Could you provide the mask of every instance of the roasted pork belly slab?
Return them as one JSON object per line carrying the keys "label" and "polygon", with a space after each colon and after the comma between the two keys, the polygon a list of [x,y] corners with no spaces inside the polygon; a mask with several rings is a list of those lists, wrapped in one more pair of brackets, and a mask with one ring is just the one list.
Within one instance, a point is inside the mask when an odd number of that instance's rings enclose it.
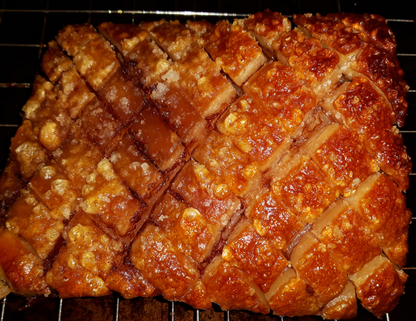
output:
{"label": "roasted pork belly slab", "polygon": [[267,10],[233,22],[223,21],[213,24],[206,21],[150,21],[135,25],[104,23],[96,29],[90,25],[65,26],[50,44],[41,62],[42,74],[35,78],[32,95],[23,108],[23,121],[11,143],[9,159],[0,179],[0,297],[12,292],[26,296],[58,294],[61,298],[110,295],[114,290],[127,299],[162,295],[166,300],[180,301],[199,309],[212,309],[212,302],[224,310],[244,309],[257,313],[293,316],[319,315],[326,319],[346,319],[356,316],[358,303],[378,317],[394,309],[404,291],[408,230],[411,217],[405,197],[412,165],[397,126],[405,124],[407,86],[397,61],[395,39],[383,18],[375,15],[331,14],[327,16],[294,15],[295,30],[286,16]]}

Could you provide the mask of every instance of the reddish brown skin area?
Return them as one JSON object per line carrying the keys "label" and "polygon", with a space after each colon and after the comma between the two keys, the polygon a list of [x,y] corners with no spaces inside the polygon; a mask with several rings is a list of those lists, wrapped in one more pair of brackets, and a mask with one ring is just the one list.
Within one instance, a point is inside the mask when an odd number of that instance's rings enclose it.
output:
{"label": "reddish brown skin area", "polygon": [[348,282],[347,275],[338,262],[333,259],[326,248],[326,246],[316,241],[302,255],[295,267],[296,270],[301,278],[311,286],[320,304],[324,305],[339,295],[342,291]]}
{"label": "reddish brown skin area", "polygon": [[394,122],[395,118],[394,112],[389,107],[386,103],[384,97],[372,87],[369,80],[363,77],[355,77],[352,82],[348,85],[346,92],[341,95],[335,100],[334,104],[338,110],[346,117],[348,125],[364,135],[364,139],[371,139],[371,135],[380,135],[382,131],[390,130]]}
{"label": "reddish brown skin area", "polygon": [[[371,174],[369,163],[369,156],[363,146],[357,134],[354,133],[345,127],[342,127],[337,131],[319,147],[320,153],[315,152],[314,156],[322,170],[332,179],[334,183],[340,187],[342,193],[344,193],[347,188],[351,187],[353,180],[357,178],[363,181]],[[325,164],[329,166],[328,169],[324,169]],[[352,172],[353,176],[350,176],[350,172]],[[335,155],[335,159],[333,159],[333,155]]]}
{"label": "reddish brown skin area", "polygon": [[233,78],[239,75],[248,64],[255,59],[258,58],[262,51],[255,40],[249,36],[249,34],[238,25],[231,25],[226,21],[221,21],[216,24],[211,33],[208,33],[203,36],[205,42],[204,46],[214,61],[219,57],[221,60],[221,68]]}
{"label": "reddish brown skin area", "polygon": [[179,193],[191,206],[195,208],[212,224],[220,224],[221,219],[229,210],[238,199],[231,192],[227,185],[227,189],[223,195],[215,195],[213,191],[222,182],[217,176],[210,172],[204,177],[203,182],[199,181],[195,173],[191,162],[189,162],[181,171],[175,180],[173,189]]}
{"label": "reddish brown skin area", "polygon": [[279,62],[271,62],[265,66],[251,78],[244,86],[244,91],[255,100],[256,103],[264,107],[279,120],[288,133],[292,133],[296,127],[300,124],[305,114],[316,105],[316,98],[312,91],[306,89],[300,79],[298,79],[294,71],[289,67],[285,66]]}
{"label": "reddish brown skin area", "polygon": [[356,288],[357,297],[359,298],[363,306],[379,318],[384,314],[391,311],[398,303],[401,296],[404,292],[404,283],[408,276],[402,272],[400,276],[396,271],[391,263],[385,262],[379,267],[369,276],[367,278],[363,284]]}
{"label": "reddish brown skin area", "polygon": [[[158,167],[162,167],[165,160],[169,159],[173,151],[181,144],[178,138],[165,124],[156,109],[152,106],[149,106],[140,112],[137,118],[129,128],[129,132],[131,133],[140,150],[150,158]],[[176,136],[176,140],[172,139],[172,136]]]}
{"label": "reddish brown skin area", "polygon": [[335,220],[324,228],[318,238],[322,242],[326,244],[330,253],[336,257],[338,261],[343,267],[347,273],[352,274],[358,271],[368,262],[381,253],[381,249],[378,245],[378,241],[377,237],[371,233],[368,226],[360,218],[357,212],[350,208],[347,208],[338,214]]}
{"label": "reddish brown skin area", "polygon": [[387,55],[383,52],[373,47],[366,47],[360,54],[352,65],[353,69],[363,74],[375,83],[384,93],[391,104],[396,114],[397,122],[399,127],[403,127],[407,112],[408,104],[406,100],[406,95],[408,88],[407,84],[403,79],[403,72],[396,57]]}
{"label": "reddish brown skin area", "polygon": [[312,38],[308,38],[301,32],[295,29],[284,35],[274,45],[274,49],[280,52],[287,60],[290,66],[296,70],[300,78],[308,80],[313,85],[319,83],[334,70],[339,62],[339,58],[337,54],[332,51],[328,48],[323,48],[318,39]]}
{"label": "reddish brown skin area", "polygon": [[148,281],[144,278],[142,273],[132,264],[128,256],[126,258],[126,262],[112,270],[112,271],[106,279],[106,285],[109,289],[120,293],[123,297],[127,299],[131,299],[137,297],[150,297],[158,295],[159,291]]}
{"label": "reddish brown skin area", "polygon": [[291,168],[287,175],[278,181],[273,187],[279,198],[285,205],[298,214],[299,219],[306,223],[310,223],[318,217],[328,205],[332,203],[339,195],[333,185],[328,181],[323,173],[310,158],[301,160],[297,167]]}
{"label": "reddish brown skin area", "polygon": [[[156,191],[166,179],[163,175],[150,160],[141,154],[131,135],[127,133],[116,147],[110,157],[110,161],[112,162],[114,169],[121,178],[136,194],[141,199],[146,199],[152,196],[152,193]],[[146,170],[146,176],[140,175],[142,163],[143,164],[147,165]],[[131,165],[136,163],[139,168]],[[111,160],[113,155],[116,161]]]}
{"label": "reddish brown skin area", "polygon": [[237,266],[265,293],[269,290],[275,279],[279,276],[289,263],[280,251],[273,247],[273,245],[266,239],[258,235],[252,226],[251,228],[244,231],[228,245],[232,252],[234,260],[237,261]]}
{"label": "reddish brown skin area", "polygon": [[188,257],[178,251],[164,235],[162,231],[153,225],[148,225],[145,230],[140,233],[139,236],[132,245],[131,256],[132,261],[137,268],[141,271],[147,280],[148,280],[159,289],[164,297],[169,300],[176,300],[184,296],[195,283],[198,280],[199,274],[194,262]]}
{"label": "reddish brown skin area", "polygon": [[12,286],[16,292],[28,295],[36,293],[46,295],[50,294],[50,290],[45,280],[44,271],[42,262],[31,249],[30,245],[22,240],[18,235],[6,230],[0,230],[0,241],[2,245],[0,248],[0,263],[6,275],[10,281]]}
{"label": "reddish brown skin area", "polygon": [[373,187],[360,200],[361,215],[364,221],[368,223],[372,231],[381,235],[380,242],[380,246],[392,246],[400,236],[404,234],[408,227],[411,217],[410,210],[407,209],[406,204],[406,200],[404,195],[393,181],[385,175],[381,175]]}
{"label": "reddish brown skin area", "polygon": [[[111,76],[102,87],[99,92],[99,95],[114,116],[123,124],[128,123],[131,118],[142,109],[145,107],[145,100],[143,92],[133,84],[133,82],[125,80],[121,69]],[[113,91],[116,91],[111,96],[107,95]]]}
{"label": "reddish brown skin area", "polygon": [[283,24],[283,20],[287,19],[286,17],[276,12],[270,11],[268,8],[264,11],[255,13],[254,15],[250,15],[244,22],[244,28],[249,31],[253,31],[258,34],[265,37],[270,38],[275,38],[281,33],[287,30],[286,26]]}
{"label": "reddish brown skin area", "polygon": [[275,315],[296,316],[302,316],[318,314],[321,307],[313,293],[307,288],[311,287],[303,280],[295,277],[281,287],[270,299],[269,304]]}
{"label": "reddish brown skin area", "polygon": [[303,225],[292,212],[283,205],[272,192],[269,192],[261,197],[261,198],[248,215],[251,220],[259,220],[266,231],[263,235],[271,240],[276,248],[282,250],[286,249],[287,245],[295,234],[302,229]]}
{"label": "reddish brown skin area", "polygon": [[325,17],[318,14],[315,16],[307,17],[303,15],[294,15],[294,22],[298,25],[304,26],[313,36],[318,38],[332,48],[333,48],[343,54],[351,53],[363,47],[364,43],[360,39],[357,34],[353,32],[351,27],[347,27],[336,17],[329,16]]}
{"label": "reddish brown skin area", "polygon": [[203,280],[206,286],[212,300],[220,305],[223,310],[240,309],[246,309],[254,312],[266,314],[269,313],[268,307],[264,306],[257,296],[251,292],[251,288],[244,279],[243,273],[237,268],[226,262],[221,262],[212,275],[205,275]]}
{"label": "reddish brown skin area", "polygon": [[[241,101],[237,102],[235,111],[232,111],[233,115],[237,117],[230,126],[231,134],[225,129],[221,133],[231,137],[235,145],[244,152],[249,155],[251,161],[262,163],[266,161],[280,146],[283,141],[287,136],[286,131],[280,123],[278,119],[269,113],[260,105],[256,104],[249,98],[246,102],[250,105],[246,107]],[[247,151],[240,147],[241,143],[244,146],[249,145],[251,150]],[[217,127],[226,126],[225,121],[217,123]]]}
{"label": "reddish brown skin area", "polygon": [[97,148],[89,143],[86,139],[81,136],[80,129],[74,126],[73,131],[69,136],[66,142],[54,154],[54,159],[58,166],[62,169],[64,173],[71,181],[73,188],[80,192],[83,185],[85,184],[87,176],[92,173],[103,156]]}

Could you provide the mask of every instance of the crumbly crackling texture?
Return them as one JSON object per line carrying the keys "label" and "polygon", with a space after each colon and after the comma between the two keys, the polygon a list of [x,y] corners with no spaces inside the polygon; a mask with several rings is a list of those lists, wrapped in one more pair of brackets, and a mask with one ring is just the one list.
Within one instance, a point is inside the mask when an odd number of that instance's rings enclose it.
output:
{"label": "crumbly crackling texture", "polygon": [[395,38],[383,17],[364,14],[294,15],[295,27],[281,14],[267,10],[233,22],[223,21],[214,24],[204,21],[157,21],[131,25],[104,23],[99,26],[73,25],[62,28],[41,61],[43,76],[36,76],[32,95],[23,108],[24,118],[10,146],[10,157],[0,179],[0,294],[47,295],[57,292],[61,298],[109,295],[113,290],[128,298],[162,295],[165,299],[184,302],[198,309],[211,309],[214,302],[224,310],[243,309],[258,313],[293,316],[320,315],[326,319],[342,319],[355,317],[358,303],[378,317],[394,309],[404,291],[408,228],[411,217],[405,198],[412,166],[398,128],[404,124],[407,106],[405,95],[408,89],[397,61]]}

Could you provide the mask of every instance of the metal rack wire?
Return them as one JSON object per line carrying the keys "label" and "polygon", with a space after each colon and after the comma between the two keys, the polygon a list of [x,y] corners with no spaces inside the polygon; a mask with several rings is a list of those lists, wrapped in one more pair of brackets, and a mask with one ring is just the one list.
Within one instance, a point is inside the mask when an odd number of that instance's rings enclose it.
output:
{"label": "metal rack wire", "polygon": [[[128,23],[135,23],[149,18],[160,18],[189,20],[190,19],[233,19],[247,16],[249,14],[241,13],[221,12],[226,6],[224,1],[218,0],[218,12],[187,10],[179,10],[179,1],[175,1],[175,10],[134,10],[142,5],[134,0],[130,4],[133,9],[109,10],[93,9],[93,0],[89,1],[88,9],[81,10],[53,9],[51,5],[52,1],[46,0],[44,8],[7,8],[7,1],[3,0],[0,10],[0,53],[9,49],[18,50],[30,49],[35,67],[33,67],[32,78],[37,71],[40,59],[46,47],[46,43],[49,39],[49,35],[55,35],[59,29],[51,17],[62,14],[66,18],[61,24],[84,22],[93,23],[116,19]],[[16,104],[8,114],[3,111],[9,106],[2,106],[3,101],[1,97],[7,96],[14,89],[20,92],[10,94],[11,98],[7,102],[13,101],[14,97],[21,95],[20,91],[24,92],[26,96],[17,100],[24,103],[30,94],[31,82],[30,77],[17,77],[12,73],[3,77],[0,70],[0,134],[6,147],[0,146],[0,153],[7,151],[9,140],[13,136],[19,124],[19,113],[22,106]],[[9,15],[16,16],[22,15],[31,16],[36,15],[42,26],[38,28],[37,42],[26,41],[22,43],[19,39],[15,42],[4,36],[5,22]],[[416,107],[416,79],[406,79],[411,84],[408,96],[409,104],[409,111],[408,123],[401,132],[404,136],[410,155],[414,154],[416,160],[416,142],[412,146],[416,132],[416,114],[410,108]],[[406,30],[405,38],[410,35],[416,38],[415,19],[408,19],[393,18],[387,19],[394,32]],[[405,73],[416,77],[416,49],[411,47],[409,51],[399,51],[398,58],[406,61],[403,67]],[[416,295],[414,280],[416,276],[416,250],[410,243],[409,266],[403,269],[410,275],[410,290],[408,296]],[[168,313],[162,314],[164,320],[182,320],[184,315],[178,314],[178,309],[185,309],[180,305],[170,302],[162,302],[163,308]],[[215,317],[219,320],[252,319],[253,315],[243,315],[233,311],[215,311]],[[121,306],[124,300],[116,293],[113,297],[113,304],[111,318],[115,321],[121,320]],[[67,318],[64,311],[68,300],[58,299],[53,320],[61,321]],[[0,321],[9,321],[15,317],[7,311],[8,299],[4,298],[1,307]],[[392,313],[385,315],[383,319],[389,321],[396,321],[407,315],[407,310],[402,313]],[[188,314],[189,320],[204,320],[204,311],[192,310]],[[412,302],[409,298],[396,309],[403,309],[403,305],[410,305],[405,308],[412,312]],[[342,0],[334,0],[335,11],[343,11]],[[286,317],[268,316],[267,320],[290,320]],[[411,186],[416,186],[416,173],[412,172],[411,177]],[[416,205],[412,199],[408,206],[416,214]],[[6,155],[0,154],[1,167],[3,169]],[[303,12],[302,1],[293,1],[298,3],[298,12]],[[263,10],[262,1],[258,0],[257,10]],[[365,320],[373,320],[371,315],[365,314]],[[192,1],[191,8],[195,9],[197,1]],[[270,7],[273,10],[280,11],[279,8]],[[416,223],[416,217],[412,216],[412,221]],[[412,187],[408,194],[408,199],[412,191]],[[216,319],[210,315],[210,319]],[[405,70],[409,66],[410,70]],[[289,15],[282,11],[283,14]]]}

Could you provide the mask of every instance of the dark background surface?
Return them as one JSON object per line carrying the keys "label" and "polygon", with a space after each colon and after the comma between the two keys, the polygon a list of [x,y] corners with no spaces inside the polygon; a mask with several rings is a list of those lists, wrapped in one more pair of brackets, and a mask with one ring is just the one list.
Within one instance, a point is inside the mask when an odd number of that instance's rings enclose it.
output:
{"label": "dark background surface", "polygon": [[[410,88],[408,95],[409,108],[406,124],[401,130],[410,156],[416,160],[416,23],[416,1],[393,0],[385,1],[317,0],[313,1],[301,0],[282,1],[262,0],[248,2],[227,0],[144,1],[128,0],[119,1],[77,0],[68,1],[48,0],[37,1],[23,0],[0,0],[0,168],[4,168],[9,151],[10,141],[21,122],[21,109],[31,93],[31,86],[47,44],[65,24],[89,22],[96,26],[101,22],[110,21],[117,23],[137,23],[144,20],[177,19],[182,21],[206,19],[213,22],[222,19],[234,20],[267,8],[289,16],[294,13],[319,13],[324,14],[340,11],[380,14],[387,18],[398,43],[398,58]],[[103,298],[66,299],[60,302],[57,298],[42,299],[21,311],[21,307],[26,303],[26,299],[8,295],[7,301],[3,301],[4,313],[2,321],[29,320],[173,320],[172,305],[161,298],[124,300],[116,295]],[[416,320],[416,227],[413,223],[410,227],[408,264],[405,270],[409,277],[406,287],[406,293],[401,299],[399,306],[382,320]],[[263,316],[241,311],[221,312],[217,306],[213,311],[195,311],[186,305],[175,303],[174,320],[281,320],[276,316]],[[412,175],[410,179],[411,187],[407,192],[408,206],[416,214],[416,176]],[[379,320],[360,307],[358,316],[355,320]],[[183,11],[224,13],[224,15],[194,15],[184,16]],[[285,318],[283,320],[321,320],[321,317]],[[156,14],[156,11],[178,11],[177,14]],[[238,15],[225,16],[231,13]]]}

